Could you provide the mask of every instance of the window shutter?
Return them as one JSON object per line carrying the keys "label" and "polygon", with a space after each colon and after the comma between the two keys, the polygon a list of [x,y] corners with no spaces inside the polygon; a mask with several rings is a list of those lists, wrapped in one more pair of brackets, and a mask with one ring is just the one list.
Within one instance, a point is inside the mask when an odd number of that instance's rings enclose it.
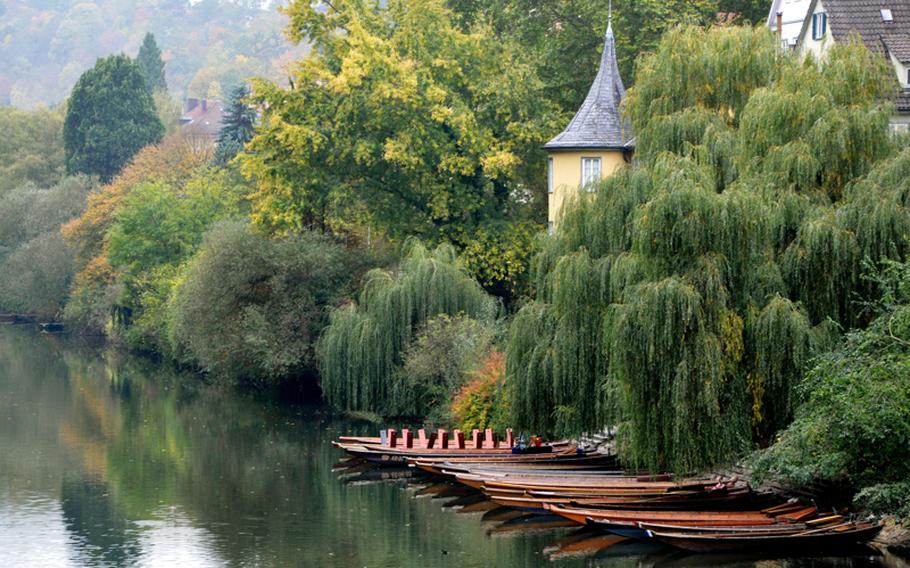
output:
{"label": "window shutter", "polygon": [[813,14],[812,17],[812,38],[814,39],[818,39],[817,31],[818,25],[818,14]]}

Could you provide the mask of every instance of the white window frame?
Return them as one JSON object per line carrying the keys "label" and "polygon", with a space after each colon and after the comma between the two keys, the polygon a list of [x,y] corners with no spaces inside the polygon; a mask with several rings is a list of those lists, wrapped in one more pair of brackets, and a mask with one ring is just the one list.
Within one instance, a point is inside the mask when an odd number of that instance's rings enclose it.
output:
{"label": "white window frame", "polygon": [[823,39],[827,31],[827,16],[825,12],[817,12],[812,15],[812,40],[819,40]]}
{"label": "white window frame", "polygon": [[[581,183],[582,187],[589,191],[594,191],[598,182],[602,179],[603,171],[602,162],[602,158],[598,156],[583,156],[581,159]],[[586,166],[590,164],[591,169],[586,172]]]}
{"label": "white window frame", "polygon": [[547,192],[550,194],[554,193],[555,190],[554,185],[554,160],[552,157],[548,157],[547,162]]}

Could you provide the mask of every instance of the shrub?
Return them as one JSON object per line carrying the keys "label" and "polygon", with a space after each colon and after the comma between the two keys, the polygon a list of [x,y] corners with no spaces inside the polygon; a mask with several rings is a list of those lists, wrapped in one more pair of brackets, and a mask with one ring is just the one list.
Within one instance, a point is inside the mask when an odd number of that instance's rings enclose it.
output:
{"label": "shrub", "polygon": [[454,316],[444,314],[428,321],[405,351],[403,369],[400,375],[402,399],[409,395],[412,401],[410,408],[402,409],[403,413],[417,416],[436,415],[447,412],[451,403],[452,395],[459,390],[466,380],[470,371],[477,368],[492,349],[497,330],[495,325],[466,317],[462,315]]}
{"label": "shrub", "polygon": [[74,272],[73,254],[65,245],[59,232],[46,232],[28,242],[10,255],[0,266],[0,306],[6,309],[20,312],[37,314],[45,318],[54,319],[61,313]]}
{"label": "shrub", "polygon": [[490,354],[482,366],[470,373],[471,380],[463,385],[456,395],[451,406],[451,411],[455,421],[463,431],[469,431],[475,428],[480,429],[491,428],[502,433],[509,424],[511,413],[511,396],[506,384],[505,363],[505,354],[498,351]]}
{"label": "shrub", "polygon": [[373,270],[368,274],[357,304],[345,306],[332,312],[330,322],[319,343],[319,363],[323,392],[327,402],[336,408],[348,411],[369,411],[387,415],[400,415],[414,411],[413,394],[400,388],[404,354],[415,335],[430,320],[442,314],[461,315],[489,322],[494,320],[498,312],[497,304],[467,272],[458,260],[452,246],[443,245],[432,251],[413,240],[404,258],[395,271]]}
{"label": "shrub", "polygon": [[798,410],[794,421],[769,448],[752,457],[758,478],[773,477],[797,487],[819,480],[839,483],[858,492],[856,502],[876,512],[907,512],[906,501],[900,503],[910,482],[910,304],[910,265],[890,263],[877,279],[884,293],[876,308],[885,310],[866,330],[850,333],[840,347],[821,356],[804,379],[799,391],[805,402]]}
{"label": "shrub", "polygon": [[262,383],[288,376],[299,377],[312,375],[314,370],[314,343],[327,319],[327,307],[335,304],[348,293],[368,261],[322,235],[309,233],[278,239],[271,239],[253,232],[247,224],[236,220],[215,225],[206,235],[200,251],[187,268],[184,281],[176,288],[173,304],[173,341],[176,348],[184,348],[189,359],[217,377]]}

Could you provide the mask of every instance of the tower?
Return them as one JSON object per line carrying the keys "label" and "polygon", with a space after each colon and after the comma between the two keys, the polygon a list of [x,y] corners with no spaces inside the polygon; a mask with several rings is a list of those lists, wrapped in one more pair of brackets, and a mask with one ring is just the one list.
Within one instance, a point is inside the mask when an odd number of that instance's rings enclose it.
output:
{"label": "tower", "polygon": [[567,198],[581,191],[590,191],[604,177],[611,175],[615,169],[630,160],[635,147],[630,125],[621,116],[621,105],[625,91],[616,60],[615,39],[610,21],[607,28],[599,70],[583,103],[564,131],[543,146],[548,152],[548,218],[550,231],[555,227],[560,209]]}

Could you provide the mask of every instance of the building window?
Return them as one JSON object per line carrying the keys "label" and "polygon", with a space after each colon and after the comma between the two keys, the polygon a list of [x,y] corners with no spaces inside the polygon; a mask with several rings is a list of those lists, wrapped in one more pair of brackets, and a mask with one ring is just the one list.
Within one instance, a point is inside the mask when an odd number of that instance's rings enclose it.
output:
{"label": "building window", "polygon": [[581,185],[592,191],[594,188],[594,184],[601,180],[601,158],[597,157],[582,157]]}
{"label": "building window", "polygon": [[812,14],[812,36],[813,40],[819,40],[823,38],[826,32],[827,26],[827,18],[826,13],[822,12]]}
{"label": "building window", "polygon": [[554,163],[553,158],[548,158],[547,163],[547,183],[548,193],[554,193]]}

